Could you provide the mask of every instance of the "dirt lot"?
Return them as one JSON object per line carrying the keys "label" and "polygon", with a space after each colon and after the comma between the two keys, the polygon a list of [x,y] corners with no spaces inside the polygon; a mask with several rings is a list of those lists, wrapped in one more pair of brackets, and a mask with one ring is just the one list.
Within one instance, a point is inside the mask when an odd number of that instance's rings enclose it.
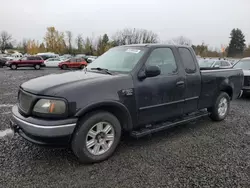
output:
{"label": "dirt lot", "polygon": [[[70,149],[56,149],[39,147],[27,142],[17,135],[10,137],[0,137],[0,187],[83,187],[87,188],[92,187],[155,187],[250,187],[250,99],[240,99],[232,102],[230,114],[224,122],[212,122],[209,118],[205,118],[196,122],[173,128],[169,130],[140,139],[133,139],[128,136],[124,136],[119,147],[113,157],[108,160],[98,164],[88,165],[79,164]],[[2,131],[8,128],[8,124],[10,116],[11,105],[15,104],[19,85],[29,79],[53,73],[61,73],[62,71],[57,69],[29,70],[19,70],[13,71],[6,68],[0,69],[0,130]]]}

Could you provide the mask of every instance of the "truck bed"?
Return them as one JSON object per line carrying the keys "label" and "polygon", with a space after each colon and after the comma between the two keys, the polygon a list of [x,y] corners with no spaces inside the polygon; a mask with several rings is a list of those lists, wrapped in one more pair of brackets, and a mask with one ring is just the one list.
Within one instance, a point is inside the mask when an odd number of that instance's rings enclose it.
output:
{"label": "truck bed", "polygon": [[[211,68],[206,68],[204,71],[203,67],[200,71],[201,73],[201,93],[199,103],[199,107],[200,109],[208,107],[212,105],[213,104],[217,94],[218,94],[218,90],[225,91],[226,91],[231,94],[230,95],[231,99],[235,99],[236,98],[240,95],[243,84],[243,80],[244,78],[242,69],[237,69],[229,68],[231,69]],[[228,87],[230,85],[233,90]]]}

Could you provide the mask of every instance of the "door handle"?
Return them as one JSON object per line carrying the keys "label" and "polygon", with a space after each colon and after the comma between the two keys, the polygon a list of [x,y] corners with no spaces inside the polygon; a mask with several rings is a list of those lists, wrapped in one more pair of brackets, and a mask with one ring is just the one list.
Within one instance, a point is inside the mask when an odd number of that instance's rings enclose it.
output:
{"label": "door handle", "polygon": [[184,81],[178,81],[176,84],[176,86],[183,86],[184,85]]}

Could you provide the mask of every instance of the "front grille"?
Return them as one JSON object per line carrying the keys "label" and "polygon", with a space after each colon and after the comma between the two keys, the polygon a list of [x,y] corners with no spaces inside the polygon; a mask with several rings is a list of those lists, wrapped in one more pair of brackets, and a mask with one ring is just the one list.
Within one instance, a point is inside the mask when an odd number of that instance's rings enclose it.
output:
{"label": "front grille", "polygon": [[26,114],[28,113],[31,107],[33,99],[32,95],[31,95],[27,93],[22,90],[20,90],[19,93],[18,98],[19,106],[20,110]]}
{"label": "front grille", "polygon": [[250,76],[244,76],[244,86],[250,86]]}

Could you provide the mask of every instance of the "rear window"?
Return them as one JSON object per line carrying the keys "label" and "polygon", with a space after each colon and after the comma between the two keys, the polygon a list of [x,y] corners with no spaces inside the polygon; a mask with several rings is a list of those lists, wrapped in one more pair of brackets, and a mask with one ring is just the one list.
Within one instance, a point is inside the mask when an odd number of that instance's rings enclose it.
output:
{"label": "rear window", "polygon": [[196,72],[196,68],[195,64],[194,59],[189,49],[180,47],[179,49],[178,47],[178,50],[180,54],[182,61],[183,62],[186,73],[191,74]]}

